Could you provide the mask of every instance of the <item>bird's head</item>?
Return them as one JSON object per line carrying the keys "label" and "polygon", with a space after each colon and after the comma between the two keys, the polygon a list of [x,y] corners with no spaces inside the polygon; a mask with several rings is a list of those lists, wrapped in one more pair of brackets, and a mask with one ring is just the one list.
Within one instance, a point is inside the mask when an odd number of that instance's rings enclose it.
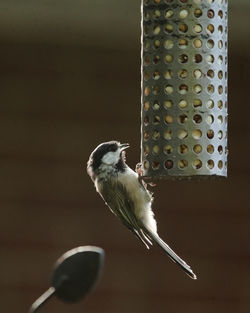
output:
{"label": "bird's head", "polygon": [[124,164],[125,160],[125,152],[124,150],[128,148],[130,144],[121,144],[120,142],[116,141],[111,141],[107,142],[104,142],[97,146],[91,154],[89,160],[87,164],[87,168],[88,174],[92,177],[98,170],[102,165],[105,166],[111,166],[115,167],[120,163]]}

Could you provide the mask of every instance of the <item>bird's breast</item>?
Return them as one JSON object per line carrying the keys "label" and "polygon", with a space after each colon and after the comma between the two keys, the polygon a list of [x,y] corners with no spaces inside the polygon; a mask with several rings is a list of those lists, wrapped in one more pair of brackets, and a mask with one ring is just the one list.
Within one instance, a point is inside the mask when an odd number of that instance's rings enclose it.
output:
{"label": "bird's breast", "polygon": [[150,195],[140,183],[138,178],[138,174],[132,170],[133,169],[128,168],[125,173],[120,173],[118,174],[118,178],[119,182],[123,184],[125,187],[128,193],[130,198],[134,205],[136,216],[140,217],[143,212],[148,205],[151,206],[151,200],[152,200]]}

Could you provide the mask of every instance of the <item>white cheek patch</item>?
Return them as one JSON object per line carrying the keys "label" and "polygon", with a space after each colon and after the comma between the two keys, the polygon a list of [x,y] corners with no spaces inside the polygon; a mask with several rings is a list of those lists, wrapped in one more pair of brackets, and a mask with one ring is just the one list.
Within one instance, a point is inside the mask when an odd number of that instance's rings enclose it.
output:
{"label": "white cheek patch", "polygon": [[102,162],[105,164],[110,165],[115,164],[119,161],[120,155],[120,151],[119,149],[115,152],[109,152],[104,155],[102,159]]}

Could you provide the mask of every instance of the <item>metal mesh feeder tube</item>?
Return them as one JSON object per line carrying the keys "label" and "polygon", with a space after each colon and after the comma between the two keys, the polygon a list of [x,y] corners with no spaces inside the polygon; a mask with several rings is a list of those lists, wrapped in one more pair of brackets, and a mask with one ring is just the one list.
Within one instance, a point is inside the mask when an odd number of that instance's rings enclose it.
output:
{"label": "metal mesh feeder tube", "polygon": [[227,174],[227,0],[142,0],[141,41],[142,39],[141,57],[141,160],[145,178],[152,179],[164,178],[168,179],[183,178],[210,177],[215,176],[224,178]]}

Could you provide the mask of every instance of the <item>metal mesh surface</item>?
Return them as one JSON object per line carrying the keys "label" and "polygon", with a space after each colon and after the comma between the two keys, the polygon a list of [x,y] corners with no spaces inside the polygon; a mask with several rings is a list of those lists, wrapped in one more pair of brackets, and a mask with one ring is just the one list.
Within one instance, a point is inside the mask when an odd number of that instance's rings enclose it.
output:
{"label": "metal mesh surface", "polygon": [[142,0],[142,7],[142,101],[141,158],[145,177],[150,179],[159,178],[173,178],[223,176],[227,176],[227,0]]}

